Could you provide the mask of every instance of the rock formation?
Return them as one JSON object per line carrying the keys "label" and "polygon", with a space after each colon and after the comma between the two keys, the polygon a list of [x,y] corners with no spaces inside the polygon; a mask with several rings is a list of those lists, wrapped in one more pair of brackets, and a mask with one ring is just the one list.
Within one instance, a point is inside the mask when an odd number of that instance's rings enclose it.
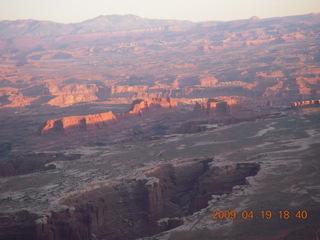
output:
{"label": "rock formation", "polygon": [[[243,184],[246,176],[257,172],[257,165],[233,164],[237,159],[261,152],[272,152],[273,157],[288,155],[288,160],[297,160],[301,149],[293,149],[290,156],[291,146],[310,143],[310,151],[302,148],[300,161],[316,157],[316,131],[307,132],[310,139],[301,139],[302,133],[275,128],[271,137],[281,133],[280,141],[270,141],[270,135],[259,137],[249,135],[265,125],[261,121],[247,136],[250,141],[238,141],[238,126],[226,130],[221,125],[243,121],[276,117],[283,113],[271,113],[278,107],[288,106],[292,102],[292,106],[320,106],[320,101],[299,101],[320,98],[319,14],[311,15],[223,22],[191,23],[141,19],[133,17],[102,17],[79,24],[57,24],[32,20],[0,22],[0,108],[0,136],[4,137],[0,146],[0,239],[9,240],[64,240],[131,239],[153,234],[181,224],[181,218],[204,207],[211,195],[230,192],[234,184]],[[82,152],[81,160],[72,162],[59,156],[31,155],[20,158],[22,154],[43,151]],[[293,161],[277,173],[296,175],[281,185],[286,189],[300,181],[293,170],[297,161]],[[186,156],[208,156],[217,155],[217,167],[205,160],[176,163],[174,159],[182,159]],[[265,182],[266,188],[259,188],[258,194],[268,194],[270,185],[279,177],[270,173],[272,180]],[[296,121],[302,126],[318,126],[312,117]],[[213,132],[186,136],[171,133],[192,133],[216,128]],[[36,127],[46,120],[39,133],[51,135],[45,137],[34,134]],[[266,157],[267,171],[272,171],[270,158]],[[291,202],[304,203],[293,194]],[[203,229],[204,225],[196,223],[191,229]],[[282,117],[276,125],[286,127]],[[198,223],[203,214],[193,216]],[[288,116],[299,115],[292,111],[288,111]],[[262,203],[268,205],[272,197]],[[295,136],[299,141],[290,143]],[[178,28],[165,26],[176,24]],[[240,102],[244,111],[240,112]]]}
{"label": "rock formation", "polygon": [[205,77],[200,78],[200,86],[203,87],[213,87],[218,83],[218,79],[214,78],[216,77],[207,76]]}
{"label": "rock formation", "polygon": [[177,101],[171,98],[167,97],[168,98],[155,98],[139,99],[135,100],[132,104],[128,114],[131,115],[141,115],[144,111],[152,109],[163,108],[176,108],[179,106],[178,105]]}
{"label": "rock formation", "polygon": [[[124,179],[110,181],[102,184],[102,186],[89,187],[69,196],[60,201],[60,207],[53,211],[37,215],[25,210],[12,214],[0,215],[0,222],[5,224],[0,224],[0,238],[7,240],[19,239],[56,240],[78,240],[105,239],[111,240],[122,239],[129,240],[152,235],[181,225],[183,221],[180,217],[186,216],[207,206],[212,194],[230,193],[234,185],[245,184],[246,176],[254,176],[259,170],[259,165],[252,163],[242,163],[220,167],[210,167],[211,158],[203,159],[183,160],[179,162],[163,164],[144,170],[142,178]],[[19,233],[15,230],[19,228]],[[1,231],[6,228],[6,232]]]}
{"label": "rock formation", "polygon": [[67,134],[73,132],[92,130],[98,129],[106,125],[129,116],[141,116],[143,112],[150,111],[157,109],[166,109],[178,108],[178,102],[172,98],[166,97],[168,98],[156,98],[138,99],[134,100],[128,112],[120,114],[116,117],[111,111],[99,114],[80,116],[73,116],[65,117],[58,119],[49,120],[41,127],[39,131],[41,135],[45,135],[54,132],[58,132]]}
{"label": "rock formation", "polygon": [[149,88],[146,86],[112,86],[111,89],[111,94],[114,95],[124,93],[137,93],[145,91],[145,90]]}
{"label": "rock formation", "polygon": [[291,103],[291,107],[295,107],[306,106],[318,105],[320,104],[320,100],[305,100],[307,101],[293,102]]}
{"label": "rock formation", "polygon": [[231,113],[237,103],[236,101],[232,99],[222,100],[217,99],[209,98],[206,103],[202,103],[196,102],[193,111],[196,115],[202,115],[204,114],[208,115],[223,114],[227,114],[227,115]]}
{"label": "rock formation", "polygon": [[98,98],[95,94],[99,91],[97,86],[93,84],[79,84],[61,85],[63,86],[49,84],[48,87],[50,94],[54,95],[56,97],[54,98],[48,102],[48,104],[56,106],[64,107],[72,105],[76,103],[83,102],[93,101],[98,99]]}
{"label": "rock formation", "polygon": [[275,96],[280,93],[280,92],[283,88],[283,81],[279,81],[278,83],[271,87],[267,87],[264,92],[263,95],[263,97],[266,97]]}
{"label": "rock formation", "polygon": [[78,131],[83,131],[90,130],[98,128],[100,128],[105,125],[113,122],[117,120],[116,116],[110,111],[104,113],[91,115],[79,116],[74,116],[66,117],[59,119],[48,120],[40,130],[40,134],[44,135],[50,132],[62,132],[66,134],[71,132]]}

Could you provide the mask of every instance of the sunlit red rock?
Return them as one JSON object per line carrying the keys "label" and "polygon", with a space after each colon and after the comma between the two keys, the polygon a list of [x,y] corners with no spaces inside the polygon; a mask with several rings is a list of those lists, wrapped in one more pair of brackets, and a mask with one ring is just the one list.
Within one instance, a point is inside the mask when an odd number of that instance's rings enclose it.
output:
{"label": "sunlit red rock", "polygon": [[165,108],[169,108],[169,109],[178,107],[178,105],[177,101],[173,99],[168,97],[169,98],[157,98],[139,99],[135,100],[132,104],[131,109],[129,112],[129,115],[140,115],[145,111],[150,109]]}
{"label": "sunlit red rock", "polygon": [[63,107],[72,105],[76,103],[83,102],[93,101],[98,99],[99,98],[95,95],[98,91],[98,89],[96,85],[90,84],[79,84],[61,85],[63,86],[49,84],[51,85],[48,85],[49,92],[56,97],[49,101],[48,104]]}
{"label": "sunlit red rock", "polygon": [[105,113],[82,116],[74,116],[66,117],[59,119],[48,120],[45,124],[40,130],[41,134],[44,135],[50,132],[62,132],[66,134],[71,132],[84,131],[98,129],[117,120],[116,116],[111,112],[107,112]]}

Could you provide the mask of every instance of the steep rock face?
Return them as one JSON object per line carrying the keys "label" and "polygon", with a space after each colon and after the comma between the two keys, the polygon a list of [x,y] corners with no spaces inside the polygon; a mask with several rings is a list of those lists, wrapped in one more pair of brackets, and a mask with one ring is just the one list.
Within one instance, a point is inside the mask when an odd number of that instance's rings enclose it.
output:
{"label": "steep rock face", "polygon": [[[159,181],[160,192],[163,199],[163,202],[155,202],[155,206],[163,206],[162,210],[165,216],[168,217],[183,216],[191,214],[207,206],[207,202],[211,199],[211,194],[221,194],[228,193],[232,191],[233,186],[245,184],[245,178],[248,176],[252,176],[256,175],[260,168],[258,164],[239,163],[234,165],[230,165],[222,167],[213,167],[208,164],[213,160],[209,158],[200,161],[192,162],[183,162],[176,165],[166,164],[158,167],[145,173],[148,176],[156,177]],[[157,192],[153,193],[159,196]]]}
{"label": "steep rock face", "polygon": [[136,93],[143,92],[148,89],[148,86],[112,86],[111,89],[111,94],[114,95],[126,93]]}
{"label": "steep rock face", "polygon": [[[37,235],[37,227],[35,223],[35,222],[38,217],[37,215],[24,210],[20,211],[19,211],[14,214],[7,214],[1,213],[0,216],[0,223],[1,221],[0,230],[0,239],[5,240],[13,240],[34,239],[38,239]],[[53,238],[47,238],[51,240]]]}
{"label": "steep rock face", "polygon": [[83,131],[98,129],[119,119],[127,118],[129,116],[133,116],[140,115],[144,112],[151,110],[165,108],[178,108],[178,103],[175,99],[169,98],[148,98],[143,100],[139,99],[133,101],[131,107],[127,113],[118,114],[117,117],[110,111],[105,113],[91,115],[79,116],[71,116],[58,119],[49,120],[42,126],[41,126],[39,131],[41,135],[45,135],[52,132],[58,132],[67,134],[69,133]]}
{"label": "steep rock face", "polygon": [[222,100],[209,98],[206,103],[202,103],[196,102],[196,103],[193,110],[196,115],[200,115],[205,114],[209,115],[220,114],[230,114],[234,109],[237,103],[234,99]]}
{"label": "steep rock face", "polygon": [[80,94],[74,95],[62,94],[49,101],[48,104],[61,107],[65,107],[70,106],[76,103],[84,102],[88,102],[93,101],[99,99],[95,96],[91,95],[86,95]]}
{"label": "steep rock face", "polygon": [[0,238],[6,240],[21,239],[54,240],[83,240],[102,239],[114,240],[119,239],[134,239],[155,234],[181,225],[184,221],[180,217],[188,215],[207,206],[207,201],[211,199],[211,195],[231,192],[233,185],[244,184],[247,176],[253,176],[259,171],[259,165],[252,163],[242,163],[220,167],[214,167],[210,165],[212,158],[202,159],[184,160],[178,162],[163,164],[142,171],[142,178],[116,180],[90,186],[60,201],[61,206],[54,211],[43,213],[39,215],[24,211],[0,216]]}
{"label": "steep rock face", "polygon": [[76,103],[83,102],[93,101],[98,99],[99,98],[95,95],[99,90],[97,86],[93,84],[71,84],[69,85],[64,85],[60,86],[56,85],[48,85],[49,92],[56,97],[49,101],[48,104],[56,106],[64,107],[72,105]]}
{"label": "steep rock face", "polygon": [[200,80],[200,86],[203,87],[213,87],[218,83],[218,79],[214,78],[216,77],[207,76],[206,77],[202,77]]}
{"label": "steep rock face", "polygon": [[242,185],[246,184],[246,176],[255,176],[261,167],[257,164],[251,163],[239,163],[234,165],[229,165],[222,167],[215,167],[211,168],[202,175],[198,179],[195,192],[197,193],[193,200],[193,211],[197,211],[207,206],[207,202],[211,199],[211,194],[222,195],[220,194],[230,193],[235,185]]}
{"label": "steep rock face", "polygon": [[132,102],[131,108],[129,112],[129,115],[140,115],[145,111],[150,109],[163,108],[177,108],[178,106],[178,102],[175,100],[171,98],[167,97],[168,98],[157,98],[139,99],[136,100]]}
{"label": "steep rock face", "polygon": [[100,128],[105,125],[113,122],[117,120],[116,116],[110,111],[104,113],[91,115],[81,116],[74,116],[66,117],[59,119],[48,120],[40,130],[40,133],[43,135],[48,133],[52,131],[57,132],[61,132],[68,133],[76,131],[82,131],[91,130],[96,128]]}
{"label": "steep rock face", "polygon": [[[159,184],[153,186],[153,190],[152,194],[157,201],[152,203],[158,211],[158,216],[153,216],[156,218],[183,216],[193,213],[195,209],[192,202],[193,198],[197,193],[193,192],[196,183],[200,176],[209,170],[209,163],[213,160],[209,158],[207,159],[183,162],[176,164],[164,164],[149,170],[144,173],[147,177],[153,177],[159,180]],[[162,199],[159,200],[159,194],[161,194]]]}
{"label": "steep rock face", "polygon": [[307,106],[315,105],[319,105],[320,104],[320,100],[307,100],[309,101],[294,102],[291,103],[291,107]]}

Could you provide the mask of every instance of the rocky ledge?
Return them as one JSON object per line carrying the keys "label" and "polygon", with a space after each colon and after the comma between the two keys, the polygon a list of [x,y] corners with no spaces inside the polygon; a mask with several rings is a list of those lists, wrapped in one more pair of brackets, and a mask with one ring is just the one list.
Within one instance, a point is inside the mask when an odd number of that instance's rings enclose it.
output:
{"label": "rocky ledge", "polygon": [[0,215],[0,239],[7,240],[33,239],[40,240],[81,240],[104,239],[112,240],[121,239],[135,239],[141,237],[150,236],[176,227],[183,224],[183,217],[194,213],[207,206],[212,194],[222,194],[231,192],[234,185],[246,184],[246,177],[256,175],[260,168],[259,164],[251,163],[241,163],[219,167],[213,166],[213,158],[182,160],[171,163],[164,163],[151,168],[141,170],[139,177],[114,180],[88,186],[82,190],[66,196],[57,201],[60,207],[56,210],[39,213],[23,210],[12,213],[4,213]]}
{"label": "rocky ledge", "polygon": [[53,131],[58,132],[64,132],[65,134],[74,131],[81,131],[79,130],[85,131],[91,129],[97,128],[101,128],[101,126],[111,123],[117,120],[116,116],[110,111],[104,113],[91,115],[79,116],[74,116],[66,117],[59,119],[48,120],[40,130],[40,133],[43,135]]}

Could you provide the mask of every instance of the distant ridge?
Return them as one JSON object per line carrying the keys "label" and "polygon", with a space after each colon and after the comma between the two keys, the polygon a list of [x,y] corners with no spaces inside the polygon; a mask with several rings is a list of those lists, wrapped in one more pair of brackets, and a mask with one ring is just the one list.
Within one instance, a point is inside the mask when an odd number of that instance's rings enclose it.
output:
{"label": "distant ridge", "polygon": [[182,27],[186,27],[194,25],[194,23],[190,21],[172,20],[154,19],[150,19],[142,18],[138,16],[134,15],[103,15],[98,17],[84,21],[75,25],[79,28],[76,33],[90,33],[94,32],[115,31],[128,30],[149,28],[166,26],[173,25],[178,25]]}
{"label": "distant ridge", "polygon": [[48,21],[41,21],[29,19],[30,20],[18,20],[12,21],[6,20],[0,21],[0,39],[29,38],[55,37],[63,35],[91,33],[117,31],[121,31],[169,26],[176,25],[183,29],[185,29],[199,25],[200,27],[211,23],[219,27],[219,26],[223,27],[232,25],[234,23],[247,24],[251,23],[260,24],[269,24],[285,22],[287,24],[293,21],[320,23],[320,13],[310,13],[312,14],[285,17],[281,17],[265,19],[261,19],[257,17],[253,17],[249,19],[229,21],[230,22],[212,21],[200,22],[196,23],[191,21],[176,20],[154,19],[141,18],[141,17],[134,15],[104,15],[78,23],[65,24]]}

